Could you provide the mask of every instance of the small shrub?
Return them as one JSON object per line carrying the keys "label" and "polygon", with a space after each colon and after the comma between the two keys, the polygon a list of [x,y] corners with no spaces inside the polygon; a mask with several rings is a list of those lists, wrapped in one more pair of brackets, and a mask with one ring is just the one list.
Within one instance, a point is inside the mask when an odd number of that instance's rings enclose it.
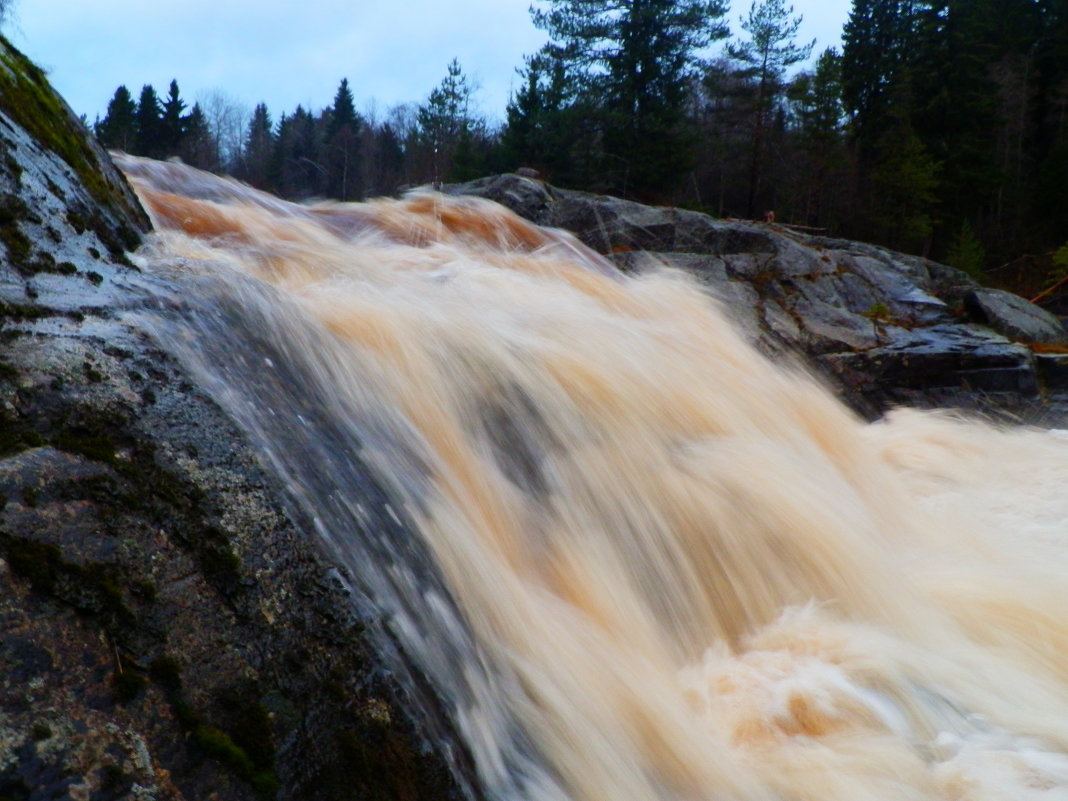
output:
{"label": "small shrub", "polygon": [[6,556],[9,566],[14,573],[28,580],[35,590],[49,592],[53,591],[62,560],[60,549],[53,544],[36,542],[31,540],[13,540],[8,546]]}
{"label": "small shrub", "polygon": [[236,744],[229,735],[219,729],[212,726],[201,725],[194,731],[194,740],[207,754],[217,759],[245,778],[251,777],[255,772],[253,763],[245,751]]}
{"label": "small shrub", "polygon": [[1055,250],[1051,259],[1053,267],[1050,273],[1050,278],[1054,280],[1059,280],[1068,276],[1068,243]]}
{"label": "small shrub", "polygon": [[947,261],[949,265],[964,272],[977,281],[982,282],[985,278],[986,251],[968,220],[964,220],[947,254]]}
{"label": "small shrub", "polygon": [[880,301],[874,303],[862,314],[874,322],[886,322],[890,320],[891,316],[891,312],[888,306],[884,303]]}

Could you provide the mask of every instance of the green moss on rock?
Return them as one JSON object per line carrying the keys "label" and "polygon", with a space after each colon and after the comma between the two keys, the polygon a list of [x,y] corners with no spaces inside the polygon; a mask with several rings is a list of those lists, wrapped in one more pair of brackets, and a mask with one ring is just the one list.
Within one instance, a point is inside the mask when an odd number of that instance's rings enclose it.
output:
{"label": "green moss on rock", "polygon": [[105,434],[95,432],[73,429],[66,429],[59,432],[54,439],[54,445],[61,450],[68,452],[82,455],[92,460],[111,464],[116,461],[116,446],[113,440]]}
{"label": "green moss on rock", "polygon": [[193,733],[193,739],[207,755],[220,761],[232,770],[242,779],[250,784],[262,798],[270,798],[275,796],[279,788],[278,778],[271,769],[259,769],[246,750],[236,743],[232,737],[220,729],[213,726],[201,725]]}
{"label": "green moss on rock", "polygon": [[66,561],[60,548],[53,543],[43,542],[0,531],[0,553],[8,563],[13,573],[27,580],[33,589],[52,596],[83,612],[98,615],[105,629],[116,634],[133,625],[136,617],[127,604],[123,590],[126,578],[122,569],[115,565],[95,562],[78,564]]}
{"label": "green moss on rock", "polygon": [[139,696],[148,683],[147,679],[131,670],[122,670],[113,675],[111,681],[112,694],[117,703],[123,704],[131,702]]}
{"label": "green moss on rock", "polygon": [[[98,205],[119,212],[119,219],[142,219],[142,212],[131,204],[123,201],[105,179],[98,157],[90,145],[88,132],[79,128],[79,124],[49,84],[42,71],[4,38],[0,37],[0,101],[4,112],[29,134],[41,147],[58,155],[70,167]],[[139,233],[122,223],[118,237],[132,248],[139,240]]]}
{"label": "green moss on rock", "polygon": [[60,549],[54,544],[37,542],[33,540],[12,538],[5,549],[5,557],[12,571],[17,575],[27,579],[35,590],[50,593],[54,590],[62,563],[62,555]]}

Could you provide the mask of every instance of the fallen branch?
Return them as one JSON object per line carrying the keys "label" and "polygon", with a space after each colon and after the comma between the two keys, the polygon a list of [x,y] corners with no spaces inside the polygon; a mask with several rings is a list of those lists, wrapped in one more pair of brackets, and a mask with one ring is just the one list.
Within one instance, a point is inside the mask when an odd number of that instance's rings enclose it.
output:
{"label": "fallen branch", "polygon": [[1037,303],[1050,295],[1058,289],[1068,283],[1068,276],[1065,276],[1057,281],[1052,285],[1034,297],[1030,299],[1030,303]]}

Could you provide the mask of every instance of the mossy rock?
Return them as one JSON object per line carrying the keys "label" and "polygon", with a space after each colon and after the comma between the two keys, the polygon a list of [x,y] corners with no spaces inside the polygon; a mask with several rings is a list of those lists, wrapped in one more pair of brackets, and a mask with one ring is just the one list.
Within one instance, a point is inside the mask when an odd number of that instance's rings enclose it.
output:
{"label": "mossy rock", "polygon": [[[43,71],[0,35],[0,110],[31,135],[41,148],[62,158],[90,194],[96,208],[87,223],[110,247],[113,243],[118,251],[135,248],[140,239],[140,233],[149,227],[146,215],[129,192],[117,179],[117,174],[79,120],[49,84]],[[114,219],[110,225],[99,213],[104,210],[110,211]]]}

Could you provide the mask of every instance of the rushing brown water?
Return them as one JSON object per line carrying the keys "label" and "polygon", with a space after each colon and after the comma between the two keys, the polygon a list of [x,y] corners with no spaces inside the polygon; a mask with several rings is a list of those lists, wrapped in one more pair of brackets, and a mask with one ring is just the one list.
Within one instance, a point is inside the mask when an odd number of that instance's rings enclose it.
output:
{"label": "rushing brown water", "polygon": [[[250,430],[330,549],[387,615],[388,638],[426,677],[473,761],[480,791],[497,798],[651,801],[655,799],[783,799],[813,801],[915,799],[1068,799],[1068,442],[1056,432],[1005,429],[902,410],[875,424],[862,423],[808,376],[771,364],[741,341],[712,300],[682,276],[668,271],[626,278],[569,237],[535,228],[490,203],[425,194],[398,201],[303,208],[183,167],[123,157],[121,162],[160,229],[138,258],[183,287],[157,325],[159,335]],[[375,504],[397,523],[392,534],[366,522]]]}

